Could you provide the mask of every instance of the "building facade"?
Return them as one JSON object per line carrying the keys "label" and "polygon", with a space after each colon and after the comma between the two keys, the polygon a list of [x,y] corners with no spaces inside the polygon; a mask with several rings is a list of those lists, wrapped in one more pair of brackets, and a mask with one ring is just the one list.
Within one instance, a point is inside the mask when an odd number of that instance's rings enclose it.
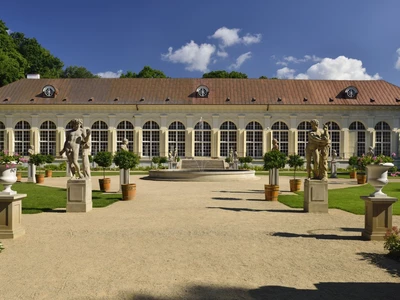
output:
{"label": "building facade", "polygon": [[372,81],[288,80],[248,79],[24,79],[0,88],[0,148],[26,155],[31,144],[38,153],[58,155],[65,141],[65,131],[69,129],[71,119],[79,118],[83,120],[84,127],[91,129],[91,151],[93,155],[100,151],[117,151],[125,137],[129,140],[128,148],[146,160],[154,156],[166,156],[176,148],[181,158],[225,158],[231,149],[237,151],[239,156],[251,156],[255,159],[261,159],[264,153],[271,150],[273,138],[279,140],[279,149],[287,154],[298,153],[304,157],[307,133],[310,129],[310,120],[317,119],[321,127],[328,122],[332,142],[330,151],[335,150],[341,159],[346,159],[353,155],[363,155],[371,145],[376,154],[382,153],[386,155],[399,154],[399,134],[400,88],[382,80]]}

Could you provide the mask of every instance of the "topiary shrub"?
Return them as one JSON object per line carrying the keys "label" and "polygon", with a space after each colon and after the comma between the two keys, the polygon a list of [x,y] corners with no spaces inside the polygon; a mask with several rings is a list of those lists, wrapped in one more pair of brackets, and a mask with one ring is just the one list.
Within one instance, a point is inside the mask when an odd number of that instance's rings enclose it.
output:
{"label": "topiary shrub", "polygon": [[121,150],[116,153],[113,158],[113,161],[117,167],[118,166],[121,169],[132,169],[136,167],[139,163],[140,159],[139,156],[134,153],[129,151]]}
{"label": "topiary shrub", "polygon": [[105,151],[101,151],[97,153],[96,154],[93,158],[93,160],[97,165],[103,169],[103,178],[105,178],[105,169],[109,167],[110,167],[113,161],[113,156],[111,152]]}

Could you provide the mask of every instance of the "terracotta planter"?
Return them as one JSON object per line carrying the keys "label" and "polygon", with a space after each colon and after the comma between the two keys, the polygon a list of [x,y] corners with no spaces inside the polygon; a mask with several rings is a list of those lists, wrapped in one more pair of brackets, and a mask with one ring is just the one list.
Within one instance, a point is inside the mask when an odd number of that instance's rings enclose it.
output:
{"label": "terracotta planter", "polygon": [[290,182],[290,191],[293,192],[300,191],[301,187],[301,180],[299,179],[291,179]]}
{"label": "terracotta planter", "polygon": [[17,182],[21,182],[22,180],[22,173],[21,172],[17,172],[16,174],[17,180]]}
{"label": "terracotta planter", "polygon": [[357,171],[350,171],[350,173],[349,174],[351,179],[355,179],[357,175]]}
{"label": "terracotta planter", "polygon": [[110,190],[111,186],[111,179],[109,178],[102,178],[104,179],[99,179],[99,183],[100,189],[102,192],[108,192]]}
{"label": "terracotta planter", "polygon": [[130,184],[123,184],[121,185],[122,195],[122,200],[132,200],[135,198],[136,194],[136,184],[132,183]]}
{"label": "terracotta planter", "polygon": [[265,185],[265,199],[268,201],[277,201],[278,199],[279,190],[279,186],[277,185]]}
{"label": "terracotta planter", "polygon": [[44,183],[44,174],[35,174],[36,182],[37,184],[41,184]]}
{"label": "terracotta planter", "polygon": [[52,176],[52,172],[54,171],[50,170],[45,170],[45,177],[47,177],[51,178]]}
{"label": "terracotta planter", "polygon": [[367,176],[364,174],[357,174],[357,183],[360,184],[365,184],[366,182]]}

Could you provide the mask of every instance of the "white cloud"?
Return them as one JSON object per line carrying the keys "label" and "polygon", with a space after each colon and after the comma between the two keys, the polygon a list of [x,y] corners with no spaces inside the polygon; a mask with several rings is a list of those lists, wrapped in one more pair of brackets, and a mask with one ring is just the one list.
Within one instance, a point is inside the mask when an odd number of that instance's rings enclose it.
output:
{"label": "white cloud", "polygon": [[400,48],[398,48],[396,52],[398,56],[397,61],[395,65],[395,68],[399,70],[400,70]]}
{"label": "white cloud", "polygon": [[[283,60],[279,60],[275,63],[278,65],[286,66],[290,63],[296,63],[294,64],[304,63],[308,61],[318,62],[322,60],[322,59],[314,55],[304,55],[304,57],[302,58],[297,58],[293,56],[285,56],[284,55]],[[276,59],[276,56],[273,56],[273,59]]]}
{"label": "white cloud", "polygon": [[102,78],[118,78],[122,75],[123,71],[124,70],[119,70],[116,72],[109,71],[97,73],[96,75],[97,75]]}
{"label": "white cloud", "polygon": [[284,67],[284,68],[277,70],[276,78],[277,77],[281,79],[294,79],[294,75],[296,71],[296,70],[288,68],[289,67]]}
{"label": "white cloud", "polygon": [[251,52],[248,52],[241,55],[236,59],[236,63],[233,64],[228,67],[231,69],[236,69],[240,68],[241,65],[247,60],[251,58]]}
{"label": "white cloud", "polygon": [[229,54],[225,51],[221,50],[218,50],[217,52],[217,56],[225,58],[226,56],[227,58]]}
{"label": "white cloud", "polygon": [[220,39],[221,41],[220,45],[219,45],[221,49],[237,44],[244,43],[242,44],[248,45],[261,42],[262,35],[260,34],[255,34],[253,35],[248,33],[244,36],[243,37],[239,37],[239,33],[240,29],[235,28],[231,29],[224,27],[220,27],[222,28],[217,29],[213,35],[208,38]]}
{"label": "white cloud", "polygon": [[6,30],[6,31],[9,36],[11,33],[13,33],[13,31],[9,29]]}
{"label": "white cloud", "polygon": [[307,70],[305,74],[301,73],[296,76],[297,79],[316,79],[339,80],[372,80],[381,79],[378,73],[371,76],[367,73],[365,68],[363,68],[361,60],[354,59],[343,56],[340,56],[335,59],[330,58],[326,58],[322,59],[319,63],[313,65]]}
{"label": "white cloud", "polygon": [[195,71],[208,72],[208,65],[210,62],[212,54],[216,51],[215,46],[210,44],[205,44],[197,45],[193,40],[177,50],[173,52],[173,48],[169,46],[168,53],[162,54],[162,58],[168,61],[175,63],[179,63],[186,64],[186,69],[190,71]]}

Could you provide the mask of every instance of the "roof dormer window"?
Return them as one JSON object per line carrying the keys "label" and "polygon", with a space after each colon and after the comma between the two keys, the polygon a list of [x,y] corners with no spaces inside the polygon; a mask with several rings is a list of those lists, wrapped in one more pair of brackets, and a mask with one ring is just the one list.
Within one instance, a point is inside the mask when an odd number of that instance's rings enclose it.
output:
{"label": "roof dormer window", "polygon": [[357,97],[358,91],[356,87],[352,86],[351,86],[347,88],[346,87],[345,92],[346,98],[353,99],[355,99]]}
{"label": "roof dormer window", "polygon": [[42,90],[43,96],[47,98],[55,97],[54,96],[56,91],[54,87],[50,85],[46,85]]}
{"label": "roof dormer window", "polygon": [[202,85],[200,86],[196,89],[196,91],[198,96],[202,98],[203,98],[207,97],[209,93],[209,89],[206,86]]}

